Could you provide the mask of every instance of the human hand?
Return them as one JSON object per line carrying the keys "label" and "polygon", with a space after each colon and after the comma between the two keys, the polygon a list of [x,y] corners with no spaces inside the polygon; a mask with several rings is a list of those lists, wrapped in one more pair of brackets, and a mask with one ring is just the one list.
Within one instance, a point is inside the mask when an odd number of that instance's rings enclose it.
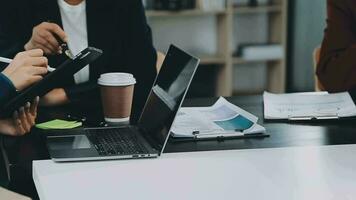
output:
{"label": "human hand", "polygon": [[19,111],[15,112],[12,119],[0,120],[0,132],[6,135],[13,136],[21,136],[29,132],[30,132],[31,128],[35,125],[35,121],[37,116],[37,109],[39,101],[39,97],[36,97],[32,104],[28,103],[27,103],[25,107],[20,108]]}
{"label": "human hand", "polygon": [[40,105],[43,106],[55,106],[64,104],[69,102],[69,101],[64,89],[62,88],[56,88],[58,89],[54,89],[48,93],[40,99]]}
{"label": "human hand", "polygon": [[27,50],[38,48],[43,50],[44,51],[46,55],[50,55],[61,54],[62,50],[56,38],[58,37],[60,39],[64,42],[67,42],[67,37],[65,33],[62,29],[61,27],[54,23],[44,22],[40,24],[33,28],[32,36],[30,40],[25,44],[24,48]]}
{"label": "human hand", "polygon": [[12,62],[5,69],[2,73],[10,79],[14,85],[17,90],[22,90],[34,83],[39,81],[43,78],[42,75],[44,75],[48,72],[47,69],[48,61],[46,57],[43,57],[43,51],[39,49],[32,50],[23,52],[17,54]]}

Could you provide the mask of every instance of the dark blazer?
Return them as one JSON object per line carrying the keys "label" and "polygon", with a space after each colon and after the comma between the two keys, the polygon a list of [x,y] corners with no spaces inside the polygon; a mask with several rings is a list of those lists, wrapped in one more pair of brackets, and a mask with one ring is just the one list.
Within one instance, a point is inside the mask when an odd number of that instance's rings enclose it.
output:
{"label": "dark blazer", "polygon": [[[148,25],[146,19],[143,6],[141,0],[86,0],[88,39],[89,45],[103,50],[104,54],[100,59],[90,65],[90,82],[78,85],[74,85],[74,79],[70,80],[63,80],[58,87],[63,87],[72,103],[73,102],[99,101],[99,90],[96,82],[100,74],[108,72],[130,72],[135,76],[136,80],[133,109],[133,121],[137,121],[156,75],[156,52],[153,46],[151,30]],[[0,9],[0,56],[4,56],[13,57],[16,53],[24,50],[24,46],[31,37],[33,27],[43,22],[50,21],[62,26],[59,8],[56,0],[13,0],[4,2]],[[59,56],[49,56],[49,62],[51,66],[55,66],[63,61],[63,57]]]}
{"label": "dark blazer", "polygon": [[5,75],[0,72],[0,109],[2,109],[3,105],[14,96],[16,95],[16,89],[10,79],[8,79]]}
{"label": "dark blazer", "polygon": [[322,44],[321,55],[317,70],[317,76],[325,89],[331,92],[350,91],[355,90],[356,86],[356,0],[328,0],[327,3],[328,7],[327,26],[325,30],[325,36]]}

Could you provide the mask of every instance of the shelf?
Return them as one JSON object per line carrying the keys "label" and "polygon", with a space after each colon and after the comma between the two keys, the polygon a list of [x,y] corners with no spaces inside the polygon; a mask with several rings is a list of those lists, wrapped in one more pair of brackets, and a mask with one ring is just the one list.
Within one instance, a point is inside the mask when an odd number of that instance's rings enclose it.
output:
{"label": "shelf", "polygon": [[199,57],[201,60],[200,64],[205,65],[223,64],[227,63],[225,62],[227,61],[223,58],[225,57],[219,56],[199,56]]}
{"label": "shelf", "polygon": [[267,89],[259,89],[255,90],[233,90],[232,95],[235,96],[239,96],[254,95],[262,95],[264,91],[267,91]]}
{"label": "shelf", "polygon": [[[215,15],[224,15],[228,14],[228,10],[212,11],[206,11],[198,9],[191,9],[193,10],[172,11],[166,11],[150,10],[146,11],[146,15],[149,17],[165,17],[190,16],[194,16]],[[283,11],[282,10],[282,6],[280,5],[271,5],[267,6],[258,6],[254,7],[246,6],[234,7],[232,11],[236,14],[241,14],[258,13],[279,12]]]}
{"label": "shelf", "polygon": [[272,5],[268,6],[260,6],[252,7],[246,6],[234,7],[233,10],[235,14],[243,14],[260,13],[266,13],[281,12],[282,10],[282,6],[280,5]]}
{"label": "shelf", "polygon": [[[285,74],[286,68],[286,58],[278,59],[252,60],[246,60],[241,57],[233,55],[235,45],[233,40],[240,32],[235,32],[235,26],[239,26],[239,23],[235,23],[240,17],[244,18],[250,15],[265,15],[268,19],[268,26],[266,31],[268,36],[268,43],[274,43],[279,42],[284,47],[286,46],[288,21],[288,10],[289,0],[273,0],[269,5],[259,5],[254,7],[241,5],[239,6],[233,5],[234,0],[227,0],[227,4],[226,8],[222,10],[208,11],[198,8],[187,10],[176,11],[154,10],[146,10],[146,15],[151,23],[155,23],[156,20],[172,19],[191,20],[199,20],[204,17],[208,17],[211,20],[215,20],[216,24],[215,28],[216,30],[217,50],[216,54],[211,55],[207,55],[203,53],[197,55],[201,60],[201,65],[205,68],[211,66],[216,67],[216,96],[230,96],[235,92],[239,92],[236,94],[255,93],[260,93],[260,87],[255,91],[234,91],[234,67],[245,64],[259,64],[261,63],[266,65],[266,75],[268,84],[265,86],[267,90],[278,93],[284,91],[286,80]],[[285,48],[283,53],[286,54]]]}
{"label": "shelf", "polygon": [[224,15],[228,13],[227,10],[217,11],[205,11],[197,9],[193,9],[194,10],[171,11],[160,11],[152,10],[146,11],[146,16],[149,17],[169,17],[186,16],[195,16],[214,15]]}
{"label": "shelf", "polygon": [[233,64],[242,64],[257,63],[272,62],[279,62],[283,60],[284,59],[273,59],[257,60],[246,60],[242,58],[236,57],[234,57],[233,60]]}

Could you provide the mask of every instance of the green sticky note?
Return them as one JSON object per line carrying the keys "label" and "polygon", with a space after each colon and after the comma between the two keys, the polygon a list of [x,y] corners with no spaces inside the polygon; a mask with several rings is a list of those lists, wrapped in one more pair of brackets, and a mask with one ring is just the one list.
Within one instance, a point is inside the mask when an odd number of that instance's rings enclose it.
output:
{"label": "green sticky note", "polygon": [[49,121],[44,123],[37,124],[36,127],[37,128],[46,130],[55,129],[71,129],[83,126],[81,122],[73,121],[68,121],[56,119],[56,120]]}

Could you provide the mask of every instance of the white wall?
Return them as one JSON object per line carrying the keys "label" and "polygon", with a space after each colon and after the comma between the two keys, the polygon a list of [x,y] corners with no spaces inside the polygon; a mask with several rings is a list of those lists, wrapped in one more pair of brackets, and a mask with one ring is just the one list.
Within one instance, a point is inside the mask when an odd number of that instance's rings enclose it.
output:
{"label": "white wall", "polygon": [[292,24],[293,25],[291,30],[293,34],[293,38],[290,38],[291,42],[291,54],[289,58],[291,59],[289,73],[289,88],[293,91],[310,91],[314,89],[314,75],[312,54],[314,49],[321,44],[323,36],[323,32],[326,22],[326,0],[295,0],[292,5],[294,13]]}

